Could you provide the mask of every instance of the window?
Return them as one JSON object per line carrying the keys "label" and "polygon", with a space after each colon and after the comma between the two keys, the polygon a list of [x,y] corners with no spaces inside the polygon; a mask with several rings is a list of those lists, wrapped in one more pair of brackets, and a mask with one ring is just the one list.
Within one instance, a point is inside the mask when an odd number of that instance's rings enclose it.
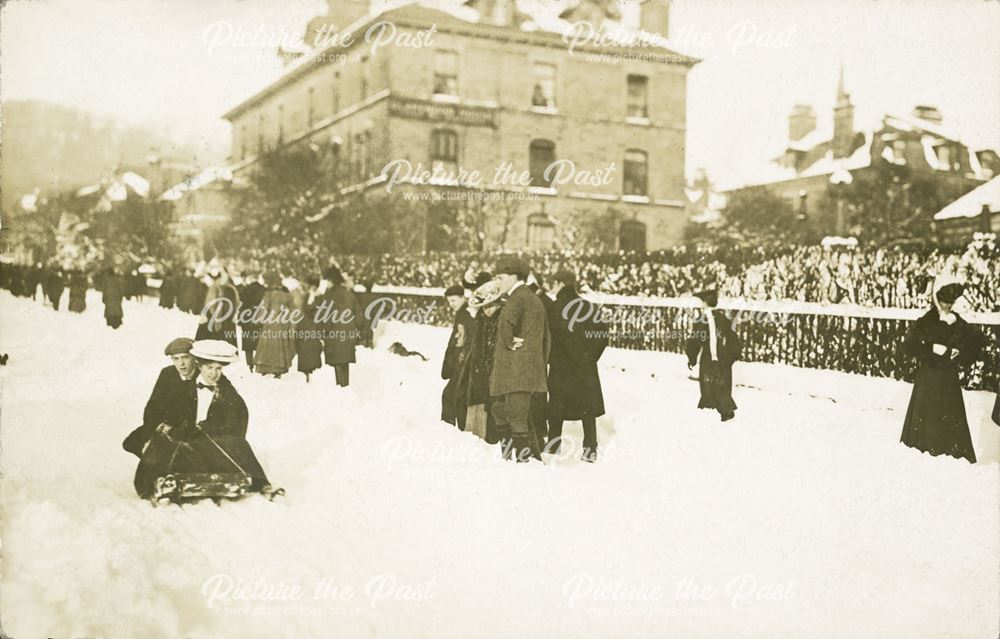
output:
{"label": "window", "polygon": [[451,130],[440,129],[432,131],[430,143],[430,160],[432,169],[440,167],[447,171],[453,171],[457,169],[457,133]]}
{"label": "window", "polygon": [[626,115],[629,117],[646,118],[648,116],[647,103],[647,97],[648,81],[645,76],[633,75],[627,76],[627,110]]}
{"label": "window", "polygon": [[529,151],[529,173],[531,180],[531,186],[546,187],[551,187],[551,176],[546,177],[546,169],[555,162],[555,144],[548,140],[534,140],[530,142]]}
{"label": "window", "polygon": [[315,90],[312,86],[308,90],[307,120],[307,126],[311,129],[314,123],[315,107],[314,101],[315,95]]}
{"label": "window", "polygon": [[625,151],[625,156],[623,170],[623,195],[648,196],[648,178],[647,155],[644,151],[638,150],[630,149]]}
{"label": "window", "polygon": [[435,67],[433,85],[433,91],[434,95],[458,96],[458,58],[457,53],[450,51],[436,51]]}
{"label": "window", "polygon": [[954,170],[952,148],[948,145],[942,145],[937,148],[937,153],[939,165],[942,168],[948,170]]}
{"label": "window", "polygon": [[554,247],[555,241],[555,225],[551,219],[543,213],[537,213],[529,216],[528,220],[527,235],[527,242],[529,250],[540,251],[545,251],[550,250]]}
{"label": "window", "polygon": [[620,224],[619,239],[619,249],[623,251],[646,252],[646,225],[636,220],[625,220]]}
{"label": "window", "polygon": [[534,85],[532,95],[532,107],[555,108],[555,79],[556,69],[554,65],[540,63],[536,63],[534,67]]}

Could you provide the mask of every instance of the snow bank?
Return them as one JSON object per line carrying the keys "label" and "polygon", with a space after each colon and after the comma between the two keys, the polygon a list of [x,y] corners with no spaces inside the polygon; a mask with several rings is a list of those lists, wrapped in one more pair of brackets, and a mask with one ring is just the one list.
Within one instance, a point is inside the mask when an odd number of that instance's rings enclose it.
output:
{"label": "snow bank", "polygon": [[[580,426],[567,424],[571,455],[521,467],[499,461],[492,447],[437,421],[441,383],[439,371],[446,330],[415,325],[385,324],[375,351],[360,349],[350,389],[337,388],[327,368],[308,385],[297,372],[278,380],[251,375],[241,363],[226,371],[251,408],[250,438],[271,479],[288,490],[288,500],[155,508],[134,498],[130,481],[136,460],[119,448],[122,437],[136,424],[170,338],[195,331],[194,317],[126,301],[124,326],[115,332],[104,325],[96,298],[83,316],[59,312],[0,292],[0,349],[12,358],[1,371],[4,566],[0,615],[10,636],[375,637],[975,637],[996,636],[1000,586],[996,568],[1000,526],[997,466],[922,455],[897,443],[909,387],[899,382],[765,365],[741,365],[736,370],[738,417],[728,424],[697,408],[697,389],[679,355],[609,351],[601,364],[609,415],[599,420],[603,457],[596,466],[578,462]],[[970,417],[985,425],[987,393],[966,393]],[[432,359],[400,358],[384,350],[396,340]],[[989,430],[976,428],[977,452],[990,445]]]}

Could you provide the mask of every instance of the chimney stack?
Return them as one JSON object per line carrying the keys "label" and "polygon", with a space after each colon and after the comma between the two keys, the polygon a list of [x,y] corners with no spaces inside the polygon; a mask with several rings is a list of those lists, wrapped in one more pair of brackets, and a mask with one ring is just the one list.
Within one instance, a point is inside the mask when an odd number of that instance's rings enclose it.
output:
{"label": "chimney stack", "polygon": [[943,119],[942,115],[937,107],[928,105],[917,105],[913,110],[911,114],[914,118],[940,125],[942,124]]}
{"label": "chimney stack", "polygon": [[816,112],[812,106],[807,104],[796,104],[792,109],[789,115],[788,128],[788,133],[789,141],[798,141],[814,130],[817,122]]}
{"label": "chimney stack", "polygon": [[669,38],[669,20],[670,0],[648,0],[640,4],[640,16],[639,21],[641,30],[650,33],[657,33],[665,38]]}

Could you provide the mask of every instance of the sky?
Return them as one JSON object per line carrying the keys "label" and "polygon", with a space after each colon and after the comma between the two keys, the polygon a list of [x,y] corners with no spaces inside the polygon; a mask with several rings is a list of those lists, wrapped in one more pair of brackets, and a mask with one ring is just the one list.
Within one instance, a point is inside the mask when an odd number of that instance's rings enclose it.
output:
{"label": "sky", "polygon": [[[1000,148],[1000,11],[1000,1],[981,0],[673,0],[670,18],[670,36],[680,50],[703,59],[688,76],[686,171],[689,176],[702,167],[719,186],[736,186],[758,173],[761,165],[780,151],[787,136],[787,113],[796,102],[814,105],[821,125],[830,126],[839,70],[842,65],[858,128],[872,124],[885,113],[909,113],[916,104],[936,105],[944,115],[944,123],[974,147]],[[5,100],[34,98],[65,104],[170,133],[180,141],[226,150],[229,127],[219,116],[281,73],[275,47],[300,39],[306,20],[324,10],[323,0],[10,0],[0,10],[0,97]]]}

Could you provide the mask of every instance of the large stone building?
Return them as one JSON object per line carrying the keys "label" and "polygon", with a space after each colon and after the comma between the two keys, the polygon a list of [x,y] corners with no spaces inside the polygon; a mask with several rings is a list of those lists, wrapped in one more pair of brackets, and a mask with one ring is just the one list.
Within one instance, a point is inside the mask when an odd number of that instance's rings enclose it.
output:
{"label": "large stone building", "polygon": [[[668,246],[680,240],[685,222],[684,165],[687,73],[698,60],[675,52],[667,40],[669,0],[651,0],[642,5],[640,24],[634,28],[622,25],[614,2],[584,1],[559,13],[525,14],[513,0],[485,0],[433,5],[413,3],[379,12],[352,0],[329,0],[329,14],[309,23],[307,39],[320,45],[293,62],[282,76],[223,115],[232,125],[231,169],[238,174],[252,169],[262,151],[303,141],[335,145],[343,191],[386,189],[387,165],[434,169],[447,178],[408,186],[411,190],[461,189],[473,183],[464,176],[475,170],[481,178],[477,186],[518,202],[506,248],[548,249],[563,245],[569,227],[611,214],[617,222],[616,249],[650,249]],[[513,176],[525,172],[531,177],[529,188]],[[555,162],[562,172],[544,171]],[[393,44],[373,46],[392,37]]]}
{"label": "large stone building", "polygon": [[942,116],[936,107],[918,106],[908,115],[885,114],[873,127],[859,128],[855,125],[853,104],[845,86],[842,70],[831,120],[819,121],[811,105],[796,104],[789,115],[787,144],[782,153],[767,164],[746,186],[765,186],[791,202],[803,217],[812,219],[827,233],[845,234],[844,216],[820,218],[822,201],[832,182],[852,180],[876,168],[879,163],[907,166],[916,174],[934,179],[950,201],[958,198],[1000,172],[1000,158],[995,150],[972,147],[944,126]]}

